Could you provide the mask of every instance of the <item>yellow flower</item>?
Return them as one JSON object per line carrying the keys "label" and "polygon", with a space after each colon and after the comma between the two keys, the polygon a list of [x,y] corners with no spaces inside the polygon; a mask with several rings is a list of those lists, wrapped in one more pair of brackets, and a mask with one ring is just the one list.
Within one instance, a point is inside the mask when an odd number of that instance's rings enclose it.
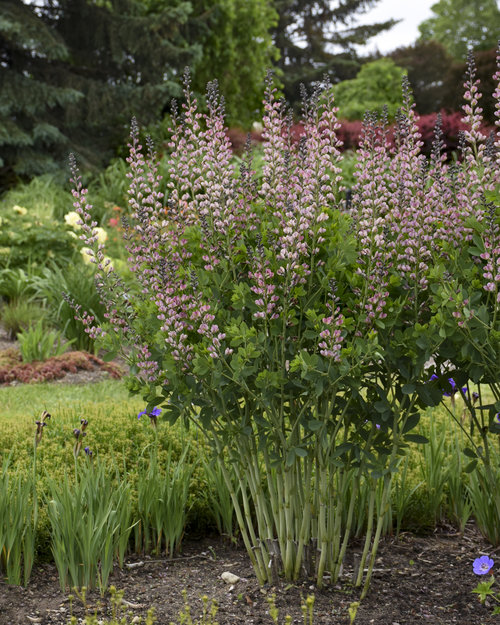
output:
{"label": "yellow flower", "polygon": [[88,247],[84,247],[80,250],[80,254],[81,252],[83,258],[83,262],[86,264],[90,264],[94,261],[93,260],[94,257],[92,252]]}
{"label": "yellow flower", "polygon": [[27,209],[18,205],[14,205],[16,206],[13,206],[12,210],[20,215],[26,215],[28,211],[27,210]]}
{"label": "yellow flower", "polygon": [[71,237],[76,239],[78,238],[76,234],[72,231],[68,231],[67,234]]}
{"label": "yellow flower", "polygon": [[78,223],[82,220],[81,219],[80,215],[74,211],[70,211],[72,212],[67,213],[64,217],[65,222],[74,229],[77,230],[81,229],[81,225]]}
{"label": "yellow flower", "polygon": [[93,229],[93,235],[97,237],[97,240],[99,244],[104,244],[108,237],[107,233],[104,229],[100,227],[97,227]]}

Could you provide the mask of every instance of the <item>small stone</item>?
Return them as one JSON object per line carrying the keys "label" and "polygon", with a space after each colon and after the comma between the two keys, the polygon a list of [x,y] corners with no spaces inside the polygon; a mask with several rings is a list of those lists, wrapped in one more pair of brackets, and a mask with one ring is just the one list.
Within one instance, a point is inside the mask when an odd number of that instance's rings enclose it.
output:
{"label": "small stone", "polygon": [[229,585],[233,585],[237,583],[240,579],[240,577],[230,572],[226,571],[221,574],[221,577],[224,582]]}

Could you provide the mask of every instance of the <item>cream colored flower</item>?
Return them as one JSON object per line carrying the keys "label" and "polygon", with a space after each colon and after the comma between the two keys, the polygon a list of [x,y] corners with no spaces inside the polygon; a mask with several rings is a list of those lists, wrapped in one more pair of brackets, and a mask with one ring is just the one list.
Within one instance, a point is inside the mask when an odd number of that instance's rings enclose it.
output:
{"label": "cream colored flower", "polygon": [[91,249],[87,247],[82,247],[80,251],[81,254],[83,258],[83,262],[86,264],[90,264],[93,262],[94,256]]}
{"label": "cream colored flower", "polygon": [[76,239],[78,238],[75,232],[72,231],[68,231],[67,234],[71,237]]}
{"label": "cream colored flower", "polygon": [[97,227],[93,229],[93,235],[97,237],[97,240],[99,244],[104,244],[108,237],[106,230],[101,227]]}
{"label": "cream colored flower", "polygon": [[27,209],[18,205],[14,205],[16,206],[13,206],[12,210],[20,215],[26,215],[28,211],[27,210]]}
{"label": "cream colored flower", "polygon": [[64,217],[65,222],[74,229],[77,230],[81,229],[81,227],[80,223],[81,219],[80,215],[76,212],[74,211],[70,211],[72,212],[67,213]]}

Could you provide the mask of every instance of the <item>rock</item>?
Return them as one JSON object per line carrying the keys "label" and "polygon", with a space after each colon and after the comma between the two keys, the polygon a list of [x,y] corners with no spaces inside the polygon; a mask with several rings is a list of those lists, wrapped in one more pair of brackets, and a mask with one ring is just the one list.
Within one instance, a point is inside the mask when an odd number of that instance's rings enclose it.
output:
{"label": "rock", "polygon": [[240,577],[230,572],[226,571],[221,574],[221,577],[226,584],[231,585],[236,584],[240,579]]}

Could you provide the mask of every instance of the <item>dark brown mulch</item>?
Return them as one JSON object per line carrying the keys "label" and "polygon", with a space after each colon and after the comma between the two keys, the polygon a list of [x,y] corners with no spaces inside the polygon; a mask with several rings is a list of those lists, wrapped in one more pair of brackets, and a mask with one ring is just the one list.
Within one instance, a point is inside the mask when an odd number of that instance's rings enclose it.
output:
{"label": "dark brown mulch", "polygon": [[[352,567],[347,564],[341,585],[317,590],[310,581],[291,585],[281,582],[273,587],[260,587],[251,568],[247,555],[241,547],[234,548],[215,536],[197,541],[186,541],[181,555],[173,560],[130,557],[128,564],[144,563],[134,568],[116,569],[110,582],[124,591],[125,609],[131,614],[129,622],[136,616],[144,617],[149,607],[154,606],[159,625],[168,625],[173,621],[177,622],[183,603],[182,591],[186,590],[194,622],[201,614],[201,596],[206,595],[218,602],[217,622],[221,625],[252,624],[272,625],[267,598],[275,592],[282,624],[287,613],[293,617],[293,623],[302,623],[301,599],[311,593],[315,594],[314,625],[349,625],[348,607],[359,595],[349,584]],[[479,579],[472,571],[472,561],[481,554],[497,555],[471,524],[462,536],[443,530],[431,536],[421,537],[405,534],[397,541],[393,538],[384,539],[380,547],[370,592],[359,608],[355,621],[356,625],[416,625],[420,624],[445,625],[493,625],[500,618],[491,616],[491,608],[481,605],[472,591]],[[24,625],[35,622],[44,625],[66,625],[70,615],[68,593],[60,592],[56,568],[49,563],[37,567],[27,588],[12,587],[0,581],[0,624],[5,625]],[[88,597],[89,610],[100,618],[109,615],[109,594],[102,599],[94,590]],[[227,585],[220,577],[227,570],[242,578],[232,587]],[[79,619],[85,614],[81,604],[77,599],[72,610]]]}

